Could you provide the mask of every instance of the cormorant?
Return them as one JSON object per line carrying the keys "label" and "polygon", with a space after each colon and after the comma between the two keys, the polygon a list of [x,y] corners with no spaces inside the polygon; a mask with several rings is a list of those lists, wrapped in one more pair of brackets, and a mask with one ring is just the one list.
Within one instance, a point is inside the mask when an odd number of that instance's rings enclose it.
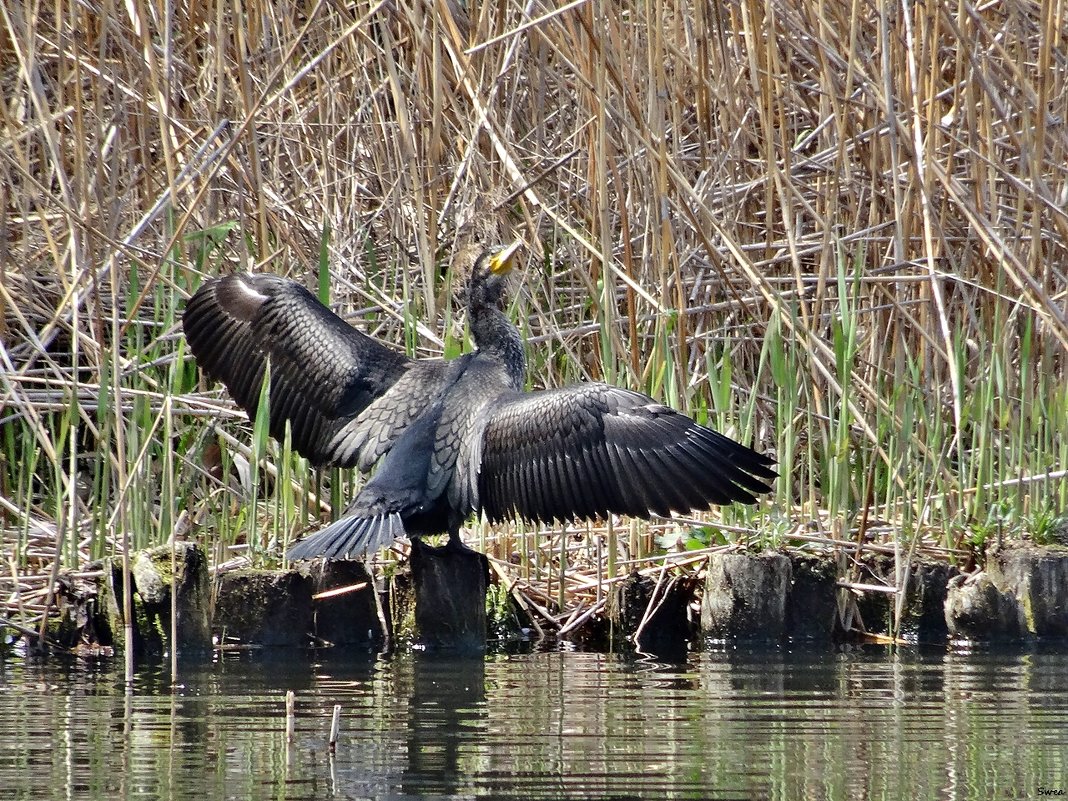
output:
{"label": "cormorant", "polygon": [[298,283],[269,274],[236,274],[206,281],[188,302],[182,321],[191,350],[205,372],[222,380],[251,419],[256,414],[265,368],[270,363],[269,430],[279,440],[289,423],[293,447],[316,465],[379,467],[338,521],[296,543],[287,554],[292,559],[357,557],[377,550],[398,537],[449,533],[449,547],[463,548],[459,533],[463,522],[479,511],[495,522],[516,518],[546,522],[622,514],[645,518],[733,502],[755,503],[755,494],[769,491],[773,460],[637,392],[597,382],[524,393],[525,359],[521,335],[502,310],[507,279],[521,242],[484,252],[476,261],[468,284],[467,315],[476,350],[453,360],[413,360],[363,334],[337,317]]}

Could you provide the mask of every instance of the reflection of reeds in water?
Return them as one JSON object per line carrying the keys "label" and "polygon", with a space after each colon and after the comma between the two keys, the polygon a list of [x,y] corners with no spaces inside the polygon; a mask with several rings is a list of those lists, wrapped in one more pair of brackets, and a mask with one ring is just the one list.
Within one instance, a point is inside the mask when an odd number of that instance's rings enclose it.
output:
{"label": "reflection of reeds in water", "polygon": [[135,5],[104,23],[80,5],[28,20],[18,8],[0,22],[4,114],[0,130],[1,357],[0,497],[5,563],[3,613],[34,626],[50,601],[59,565],[75,569],[94,558],[179,537],[203,540],[218,563],[277,561],[285,544],[348,497],[354,478],[316,470],[248,424],[218,388],[199,382],[177,325],[183,300],[205,275],[249,267],[304,279],[369,332],[421,356],[459,353],[463,340],[446,266],[471,240],[508,228],[527,239],[530,259],[513,313],[531,342],[531,383],[541,387],[594,377],[645,390],[777,455],[782,466],[774,500],[759,509],[729,508],[689,522],[484,530],[484,546],[530,604],[564,625],[603,601],[606,585],[632,569],[659,572],[664,544],[690,551],[677,561],[696,569],[709,549],[747,542],[831,547],[844,542],[953,556],[997,530],[1043,529],[1068,507],[1068,411],[1063,119],[1067,69],[1055,50],[1068,32],[1053,3],[1019,9],[993,5],[965,16],[937,3],[889,16],[867,7],[802,3],[659,4],[630,8],[572,7],[532,24],[515,2],[463,10],[415,1],[296,14],[285,4],[181,6],[169,20]]}

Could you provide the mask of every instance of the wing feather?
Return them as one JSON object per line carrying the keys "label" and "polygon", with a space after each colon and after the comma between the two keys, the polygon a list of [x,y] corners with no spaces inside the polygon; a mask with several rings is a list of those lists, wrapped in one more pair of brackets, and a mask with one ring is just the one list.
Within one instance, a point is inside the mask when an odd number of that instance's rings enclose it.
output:
{"label": "wing feather", "polygon": [[647,508],[653,513],[663,516],[669,515],[672,507],[668,492],[660,492],[656,486],[650,481],[648,477],[656,474],[659,469],[659,464],[654,459],[652,452],[633,446],[628,449],[640,472],[644,476],[645,496],[648,500]]}
{"label": "wing feather", "polygon": [[561,521],[565,521],[574,515],[574,511],[567,512],[578,508],[578,500],[572,493],[572,485],[567,479],[565,471],[566,453],[556,452],[549,455],[548,466],[553,477],[554,495],[555,500],[553,512],[555,518]]}
{"label": "wing feather", "polygon": [[581,479],[578,469],[575,455],[566,451],[560,460],[563,484],[567,487],[567,496],[565,500],[566,507],[574,510],[575,518],[588,518],[593,516],[594,511],[589,502],[588,494],[584,493],[581,488]]}
{"label": "wing feather", "polygon": [[590,447],[583,445],[581,449],[582,461],[580,465],[582,472],[579,478],[584,490],[588,492],[594,516],[601,517],[608,513],[611,504],[610,500],[611,492],[608,486],[603,467],[599,464],[595,453]]}
{"label": "wing feather", "polygon": [[650,503],[651,499],[646,496],[641,477],[628,450],[616,443],[609,443],[607,447],[623,493],[623,497],[626,502],[625,514],[640,516],[646,510],[651,509]]}
{"label": "wing feather", "polygon": [[184,333],[200,366],[208,374],[222,381],[252,419],[257,408],[266,365],[271,368],[270,411],[270,433],[280,440],[289,422],[295,449],[317,464],[353,464],[355,453],[338,460],[330,441],[343,426],[388,390],[415,363],[348,325],[296,282],[269,274],[236,274],[206,281],[188,302],[183,317]]}
{"label": "wing feather", "polygon": [[536,497],[537,518],[544,520],[552,520],[551,507],[551,489],[545,463],[547,454],[541,453],[535,455],[533,462],[534,490]]}
{"label": "wing feather", "polygon": [[687,512],[733,501],[755,503],[755,494],[769,491],[774,461],[641,394],[603,384],[591,383],[532,393],[513,393],[502,396],[486,412],[479,452],[479,505],[491,520],[498,521],[515,516],[542,522],[623,514],[644,517]]}
{"label": "wing feather", "polygon": [[536,519],[548,522],[552,519],[545,512],[546,501],[545,496],[546,489],[542,480],[538,455],[534,453],[530,463],[530,478],[526,486],[531,498],[532,507],[535,511]]}

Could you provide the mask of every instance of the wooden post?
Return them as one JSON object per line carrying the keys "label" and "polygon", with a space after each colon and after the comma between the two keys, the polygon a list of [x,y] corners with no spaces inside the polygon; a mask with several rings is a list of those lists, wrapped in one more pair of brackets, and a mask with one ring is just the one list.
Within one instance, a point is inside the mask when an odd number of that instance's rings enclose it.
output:
{"label": "wooden post", "polygon": [[781,639],[785,633],[785,614],[788,589],[792,581],[792,567],[789,559],[781,553],[769,551],[758,555],[742,553],[715,553],[710,557],[702,603],[701,627],[704,634],[708,637],[757,641],[773,641]]}
{"label": "wooden post", "polygon": [[288,690],[285,697],[286,722],[285,726],[287,743],[293,743],[295,732],[295,694],[293,690]]}
{"label": "wooden post", "polygon": [[336,745],[339,737],[341,705],[334,705],[333,710],[329,738],[329,749],[332,756],[336,751]]}
{"label": "wooden post", "polygon": [[615,630],[615,635],[631,642],[638,651],[655,655],[666,661],[679,662],[685,661],[689,642],[696,632],[688,619],[687,608],[696,594],[689,580],[680,576],[668,577],[665,568],[656,582],[650,577],[635,573],[613,586],[609,593],[606,613]]}
{"label": "wooden post", "polygon": [[485,555],[471,550],[428,546],[413,537],[410,559],[415,600],[415,624],[418,641],[430,647],[466,650],[481,650],[485,648],[487,635],[486,602],[489,566]]}

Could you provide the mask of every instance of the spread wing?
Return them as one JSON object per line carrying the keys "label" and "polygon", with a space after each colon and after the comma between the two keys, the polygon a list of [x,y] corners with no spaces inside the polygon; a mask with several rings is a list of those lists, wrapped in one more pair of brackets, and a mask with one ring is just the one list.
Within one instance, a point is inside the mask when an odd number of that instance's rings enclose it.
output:
{"label": "spread wing", "polygon": [[766,481],[774,478],[773,460],[746,447],[641,394],[593,382],[554,390],[504,396],[489,408],[479,451],[472,456],[480,466],[477,501],[492,522],[518,517],[545,522],[604,517],[611,513],[642,517],[709,508],[712,504],[755,503],[755,495],[771,490]]}
{"label": "spread wing", "polygon": [[269,432],[277,439],[283,438],[286,421],[290,422],[293,447],[316,464],[354,465],[359,453],[355,448],[341,448],[333,441],[344,426],[390,389],[416,362],[356,330],[330,311],[297,282],[267,274],[235,274],[205,282],[187,303],[183,318],[184,331],[192,351],[204,371],[223,382],[239,405],[253,418],[257,409],[266,363],[271,365]]}

